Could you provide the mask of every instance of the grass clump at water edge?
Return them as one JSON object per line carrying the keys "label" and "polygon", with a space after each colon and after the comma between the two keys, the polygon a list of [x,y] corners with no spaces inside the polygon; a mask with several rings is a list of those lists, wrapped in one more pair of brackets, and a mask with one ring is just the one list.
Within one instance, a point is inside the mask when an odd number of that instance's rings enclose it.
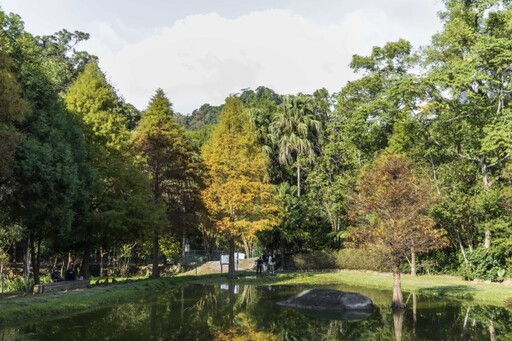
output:
{"label": "grass clump at water edge", "polygon": [[170,278],[163,278],[155,280],[143,280],[106,286],[94,286],[90,288],[76,290],[56,292],[37,295],[30,295],[7,299],[0,300],[0,325],[5,325],[14,322],[21,322],[42,318],[46,318],[66,313],[67,314],[80,312],[92,309],[99,308],[112,304],[129,302],[153,295],[167,289],[175,286],[180,282]]}

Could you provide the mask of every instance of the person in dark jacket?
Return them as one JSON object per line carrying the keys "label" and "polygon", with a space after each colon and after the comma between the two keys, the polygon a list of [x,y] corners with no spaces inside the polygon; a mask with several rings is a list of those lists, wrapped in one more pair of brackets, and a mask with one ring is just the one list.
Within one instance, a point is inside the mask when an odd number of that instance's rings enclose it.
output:
{"label": "person in dark jacket", "polygon": [[77,279],[74,271],[72,266],[70,266],[66,272],[65,275],[65,279],[66,281],[75,280]]}
{"label": "person in dark jacket", "polygon": [[261,274],[262,272],[263,265],[263,261],[261,257],[258,257],[257,261],[256,262],[256,274]]}
{"label": "person in dark jacket", "polygon": [[61,281],[64,279],[61,277],[60,270],[59,272],[58,268],[54,268],[54,269],[50,276],[51,276],[52,281],[55,282]]}

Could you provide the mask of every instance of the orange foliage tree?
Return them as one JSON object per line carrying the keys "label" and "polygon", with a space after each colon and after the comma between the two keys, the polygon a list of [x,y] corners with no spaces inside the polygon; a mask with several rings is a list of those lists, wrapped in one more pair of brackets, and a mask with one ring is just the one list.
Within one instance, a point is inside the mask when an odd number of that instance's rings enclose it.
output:
{"label": "orange foliage tree", "polygon": [[256,232],[276,226],[278,207],[274,202],[272,186],[269,182],[267,170],[269,160],[257,143],[256,136],[247,112],[240,100],[235,97],[228,98],[219,118],[219,122],[212,134],[211,138],[204,146],[202,152],[204,163],[207,167],[209,172],[209,178],[207,187],[202,193],[203,200],[217,228],[229,241],[229,278],[235,278],[234,253],[236,241],[241,239],[246,243],[253,238]]}
{"label": "orange foliage tree", "polygon": [[356,247],[365,248],[389,261],[393,272],[393,296],[392,309],[400,309],[405,307],[401,290],[400,273],[400,266],[412,252],[421,253],[444,247],[447,243],[443,230],[434,228],[435,223],[428,215],[428,211],[435,201],[435,196],[431,186],[426,177],[418,176],[409,162],[405,157],[395,154],[383,154],[374,162],[373,167],[363,174],[359,184],[359,191],[355,199],[351,214],[356,223],[356,227],[350,230],[350,238]]}

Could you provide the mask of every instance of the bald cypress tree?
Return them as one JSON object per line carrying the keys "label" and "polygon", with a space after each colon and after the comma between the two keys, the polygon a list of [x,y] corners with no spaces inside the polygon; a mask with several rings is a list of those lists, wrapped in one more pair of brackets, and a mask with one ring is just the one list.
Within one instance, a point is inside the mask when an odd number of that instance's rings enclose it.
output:
{"label": "bald cypress tree", "polygon": [[172,105],[162,89],[158,89],[152,98],[148,107],[144,113],[134,133],[133,140],[133,147],[143,169],[149,176],[151,184],[152,202],[155,206],[161,205],[165,206],[169,220],[164,226],[154,225],[152,233],[153,259],[152,278],[159,278],[158,262],[160,257],[160,238],[163,233],[169,233],[171,229],[177,233],[179,229],[184,234],[185,224],[185,216],[189,214],[194,203],[198,201],[198,187],[200,183],[198,175],[198,164],[195,159],[191,145],[177,123],[172,109]]}
{"label": "bald cypress tree", "polygon": [[238,98],[231,97],[227,99],[211,138],[204,146],[202,155],[209,172],[208,186],[202,193],[203,199],[219,231],[225,236],[229,243],[229,278],[236,278],[234,256],[236,242],[240,240],[246,242],[251,240],[258,231],[272,228],[276,223],[275,219],[277,208],[273,201],[272,189],[267,172],[269,160],[257,142],[255,131],[251,124],[247,110]]}

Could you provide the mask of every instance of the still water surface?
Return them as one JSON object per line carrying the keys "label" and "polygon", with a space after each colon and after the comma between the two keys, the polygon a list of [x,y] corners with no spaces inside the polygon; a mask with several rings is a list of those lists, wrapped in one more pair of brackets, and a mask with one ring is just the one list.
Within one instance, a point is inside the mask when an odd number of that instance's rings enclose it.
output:
{"label": "still water surface", "polygon": [[290,308],[278,306],[275,302],[287,299],[306,288],[297,286],[258,286],[226,285],[195,285],[172,289],[160,296],[127,304],[111,306],[83,313],[40,322],[3,328],[0,332],[0,340],[202,340],[408,340],[512,340],[512,312],[504,308],[442,299],[428,299],[418,295],[409,295],[408,309],[402,314],[392,314],[389,308],[391,292],[344,286],[328,287],[348,291],[359,292],[370,297],[377,306],[364,320],[347,320],[342,316],[308,313],[304,313]]}

